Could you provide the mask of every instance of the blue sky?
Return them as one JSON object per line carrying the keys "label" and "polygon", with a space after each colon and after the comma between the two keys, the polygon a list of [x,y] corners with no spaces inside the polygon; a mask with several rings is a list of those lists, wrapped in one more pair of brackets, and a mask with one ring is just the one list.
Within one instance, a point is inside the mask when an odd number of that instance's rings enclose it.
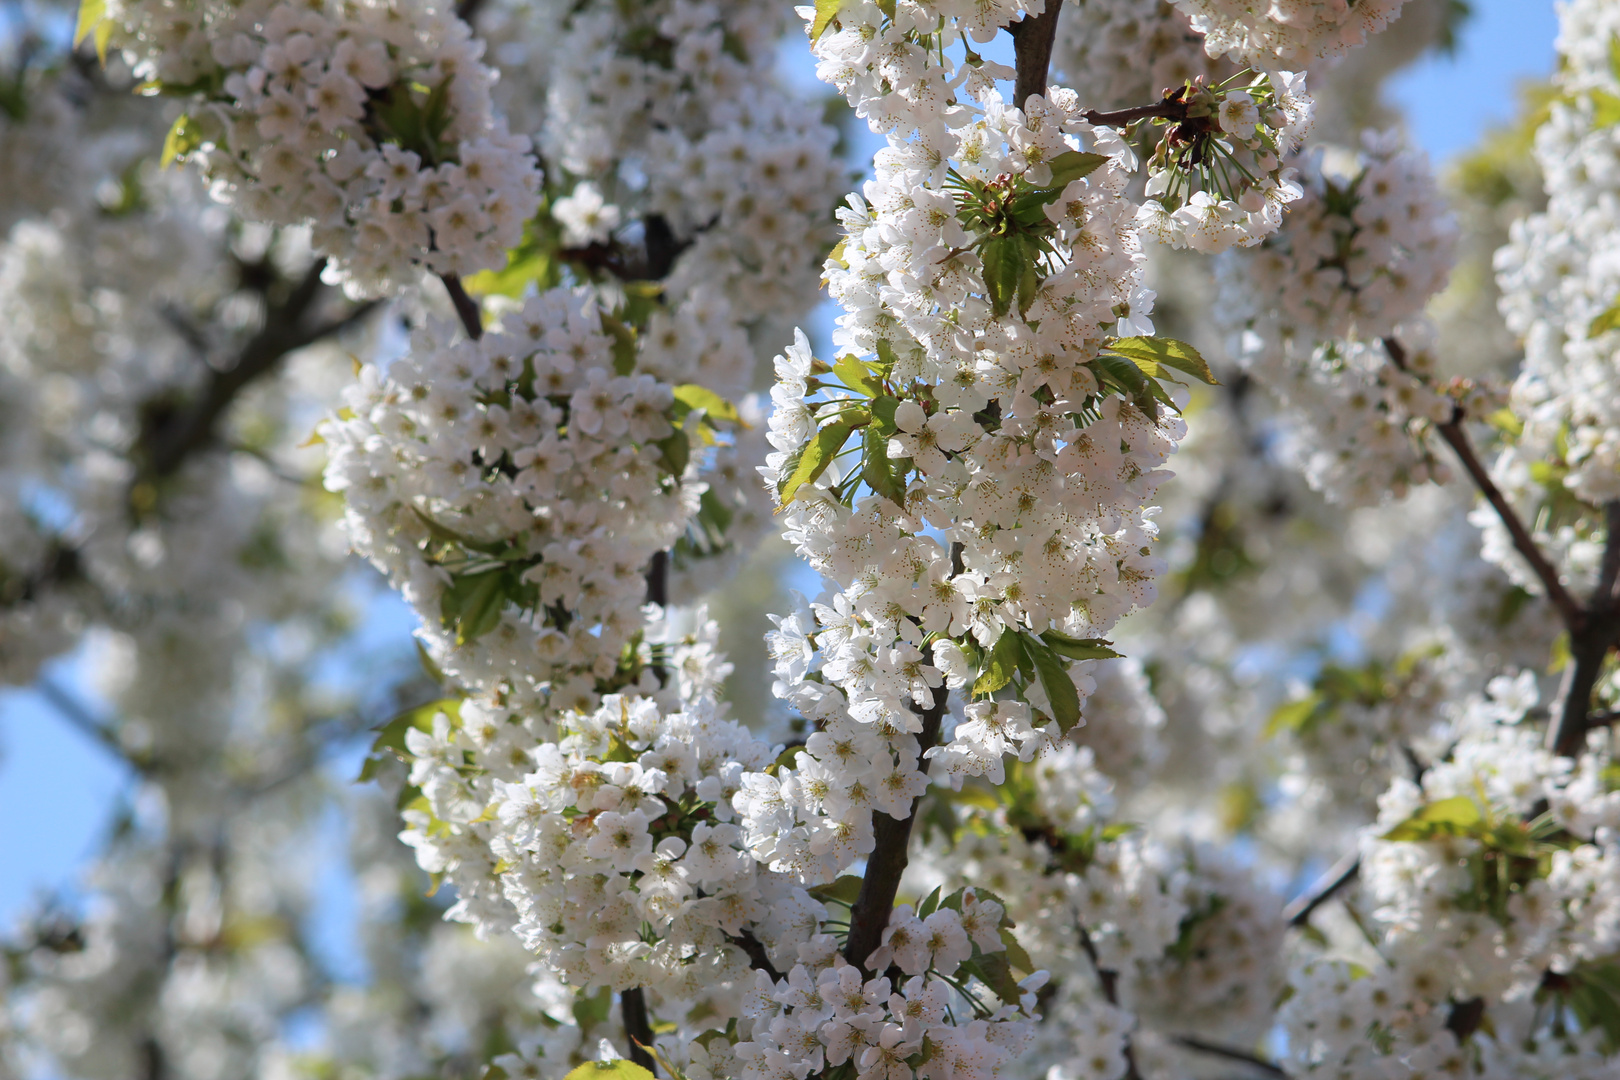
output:
{"label": "blue sky", "polygon": [[[0,928],[6,925],[44,890],[72,889],[78,869],[95,849],[127,785],[128,773],[101,748],[63,721],[36,692],[0,691],[0,822],[7,823],[0,836]],[[1517,85],[1522,79],[1546,76],[1553,67],[1556,22],[1551,4],[1540,0],[1473,0],[1474,15],[1464,27],[1460,47],[1453,58],[1428,57],[1393,81],[1390,95],[1407,110],[1414,140],[1440,160],[1472,145],[1490,124],[1507,120],[1513,113]],[[96,707],[96,703],[77,689],[76,662],[70,658],[51,667],[53,680]],[[808,69],[794,64],[794,77]]]}

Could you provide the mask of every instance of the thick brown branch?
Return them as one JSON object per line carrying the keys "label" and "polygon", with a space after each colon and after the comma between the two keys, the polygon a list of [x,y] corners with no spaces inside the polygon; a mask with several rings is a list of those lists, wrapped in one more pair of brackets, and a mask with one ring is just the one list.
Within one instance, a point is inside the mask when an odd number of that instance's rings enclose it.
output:
{"label": "thick brown branch", "polygon": [[[1517,551],[1531,567],[1572,635],[1578,634],[1587,614],[1564,587],[1556,570],[1539,549],[1525,526],[1492,479],[1476,453],[1462,425],[1463,416],[1459,408],[1446,423],[1436,425],[1436,429],[1456,454],[1482,494],[1491,505],[1509,532]],[[1403,372],[1408,370],[1404,347],[1395,338],[1384,338],[1383,342],[1393,364]]]}
{"label": "thick brown branch", "polygon": [[1285,906],[1282,915],[1288,926],[1298,927],[1306,924],[1314,910],[1357,876],[1359,872],[1360,854],[1353,850],[1343,856],[1311,885],[1305,892]]}
{"label": "thick brown branch", "polygon": [[447,273],[440,276],[458,316],[468,336],[475,341],[482,337],[483,329],[480,308],[466,291],[458,275],[453,273]]}
{"label": "thick brown branch", "polygon": [[[898,820],[881,811],[872,811],[874,848],[868,860],[860,891],[851,911],[851,924],[844,954],[846,960],[870,976],[875,974],[867,969],[866,961],[880,945],[882,932],[887,926],[902,874],[907,864],[909,839],[918,801],[913,799],[910,814]],[[923,754],[937,742],[949,692],[942,686],[933,691],[933,703],[921,712],[922,730],[917,737],[919,744],[916,768],[924,768]]]}
{"label": "thick brown branch", "polygon": [[1047,85],[1047,77],[1062,4],[1062,0],[1046,0],[1045,10],[1038,16],[1027,16],[1007,28],[1014,42],[1016,79],[1013,105],[1020,109],[1024,108],[1029,97],[1035,95],[1044,95]]}
{"label": "thick brown branch", "polygon": [[621,995],[621,1013],[629,1046],[629,1059],[657,1076],[655,1061],[649,1049],[653,1044],[653,1034],[642,989],[638,987],[623,991]]}

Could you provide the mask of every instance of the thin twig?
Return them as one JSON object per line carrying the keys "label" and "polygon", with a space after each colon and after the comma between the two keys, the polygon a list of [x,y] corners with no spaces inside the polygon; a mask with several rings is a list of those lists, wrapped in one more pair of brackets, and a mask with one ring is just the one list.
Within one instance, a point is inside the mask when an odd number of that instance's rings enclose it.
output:
{"label": "thin twig", "polygon": [[1285,906],[1282,913],[1284,920],[1289,926],[1298,927],[1306,924],[1314,910],[1359,874],[1360,857],[1359,852],[1352,850],[1343,856],[1311,885],[1305,892]]}
{"label": "thin twig", "polygon": [[1286,1075],[1283,1069],[1275,1064],[1243,1050],[1205,1040],[1199,1037],[1190,1035],[1176,1035],[1171,1037],[1173,1042],[1195,1051],[1246,1064],[1269,1075],[1281,1077]]}
{"label": "thin twig", "polygon": [[743,929],[738,935],[728,935],[728,940],[742,949],[748,955],[752,969],[764,972],[772,981],[779,981],[782,976],[771,962],[763,945],[749,929]]}
{"label": "thin twig", "polygon": [[1080,115],[1093,126],[1126,127],[1139,120],[1155,117],[1176,120],[1185,120],[1187,115],[1187,104],[1176,100],[1165,100],[1154,104],[1112,111],[1086,110]]}
{"label": "thin twig", "polygon": [[[1494,482],[1477,455],[1462,425],[1463,412],[1457,407],[1448,421],[1435,426],[1441,436],[1452,448],[1482,494],[1495,510],[1512,537],[1515,548],[1532,568],[1572,635],[1578,632],[1587,614],[1560,582],[1558,573],[1537,546],[1530,533]],[[1397,339],[1387,337],[1382,340],[1393,364],[1403,372],[1408,371],[1406,351]]]}
{"label": "thin twig", "polygon": [[440,275],[453,306],[469,337],[475,341],[482,337],[483,331],[480,308],[466,291],[458,275],[453,273],[446,273]]}

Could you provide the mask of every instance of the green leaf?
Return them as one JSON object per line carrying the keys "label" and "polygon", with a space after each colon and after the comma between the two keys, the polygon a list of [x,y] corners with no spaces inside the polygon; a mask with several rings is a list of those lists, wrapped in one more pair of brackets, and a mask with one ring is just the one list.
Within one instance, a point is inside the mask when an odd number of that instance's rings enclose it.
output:
{"label": "green leaf", "polygon": [[1073,150],[1069,150],[1051,159],[1048,163],[1052,173],[1052,180],[1046,187],[1058,194],[1071,183],[1088,175],[1104,164],[1109,159],[1103,155]]}
{"label": "green leaf", "polygon": [[856,426],[848,420],[838,420],[820,429],[817,434],[802,450],[795,466],[779,485],[779,497],[783,507],[788,505],[801,487],[818,479],[830,464]]}
{"label": "green leaf", "polygon": [[942,886],[936,886],[935,890],[924,899],[917,909],[917,917],[924,920],[939,907],[942,890]]}
{"label": "green leaf", "polygon": [[188,114],[183,113],[175,120],[165,138],[160,157],[160,167],[166,169],[177,160],[183,160],[185,156],[197,149],[203,142],[201,130]]}
{"label": "green leaf", "polygon": [[985,668],[981,671],[972,688],[973,695],[977,697],[987,696],[1005,687],[1019,668],[1029,666],[1029,661],[1025,656],[1020,634],[1011,628],[1004,628],[1001,635],[987,656]]}
{"label": "green leaf", "polygon": [[897,429],[894,418],[899,403],[898,399],[892,396],[885,395],[876,397],[871,401],[870,410],[875,422],[872,426],[886,435],[892,435]]}
{"label": "green leaf", "polygon": [[463,279],[463,285],[469,293],[475,296],[499,295],[517,299],[523,297],[532,282],[540,292],[555,285],[560,279],[560,270],[552,256],[551,246],[535,233],[534,224],[525,227],[524,237],[518,246],[507,251],[505,265],[499,270],[484,270]]}
{"label": "green leaf", "polygon": [[807,891],[820,900],[838,903],[848,907],[853,905],[859,896],[863,882],[860,876],[846,874],[839,877],[830,884],[810,887]]}
{"label": "green leaf", "polygon": [[1020,316],[1024,315],[1032,305],[1037,295],[1042,277],[1039,271],[1039,263],[1042,253],[1041,242],[1034,237],[1029,235],[1019,235],[1017,239],[1021,247],[1021,252],[1017,285],[1017,303]]}
{"label": "green leaf", "polygon": [[1590,95],[1594,108],[1593,121],[1595,128],[1609,128],[1620,122],[1620,98],[1603,90],[1592,90]]}
{"label": "green leaf", "polygon": [[874,492],[903,507],[906,490],[904,475],[906,470],[905,459],[892,459],[888,457],[888,436],[880,432],[876,425],[868,425],[863,434],[863,452],[862,478]]}
{"label": "green leaf", "polygon": [[620,376],[628,376],[633,372],[636,360],[636,336],[634,330],[616,317],[604,311],[599,314],[603,332],[615,339],[612,348],[614,360],[614,372]]}
{"label": "green leaf", "polygon": [[1150,375],[1159,374],[1148,367],[1149,363],[1187,373],[1210,385],[1218,385],[1207,363],[1192,345],[1172,338],[1139,336],[1114,340],[1105,347],[1136,362]]}
{"label": "green leaf", "polygon": [[1588,339],[1595,338],[1606,332],[1620,328],[1620,301],[1618,301],[1594,318],[1588,328]]}
{"label": "green leaf", "polygon": [[1482,811],[1477,802],[1470,796],[1456,796],[1425,805],[1410,817],[1383,835],[1380,839],[1402,842],[1414,842],[1427,840],[1439,835],[1461,836],[1477,832],[1484,823]]}
{"label": "green leaf", "polygon": [[1264,730],[1264,738],[1271,738],[1283,731],[1299,731],[1305,728],[1321,706],[1325,704],[1323,696],[1320,692],[1315,692],[1301,699],[1282,704],[1273,711]]}
{"label": "green leaf", "polygon": [[686,430],[677,429],[670,435],[654,444],[660,449],[660,462],[667,470],[670,475],[677,478],[683,476],[690,461],[691,453],[691,442]]}
{"label": "green leaf", "polygon": [[697,384],[683,384],[675,387],[673,391],[676,401],[686,406],[688,410],[702,409],[710,418],[737,423],[742,420],[735,406],[728,400],[709,389]]}
{"label": "green leaf", "polygon": [[465,644],[492,630],[499,622],[505,596],[503,586],[507,571],[505,567],[496,567],[476,573],[453,576],[451,584],[441,596],[441,618],[446,627],[455,627],[458,644]]}
{"label": "green leaf", "polygon": [[1049,629],[1040,635],[1041,640],[1056,653],[1073,660],[1084,660],[1118,658],[1124,655],[1115,651],[1110,647],[1112,643],[1104,639],[1078,639],[1053,629]]}
{"label": "green leaf", "polygon": [[884,392],[880,381],[873,377],[869,367],[852,354],[843,357],[833,367],[833,373],[838,376],[844,386],[869,398],[876,398]]}
{"label": "green leaf", "polygon": [[1039,680],[1051,704],[1053,716],[1065,734],[1078,723],[1080,718],[1080,704],[1078,694],[1063,662],[1052,648],[1033,636],[1025,635],[1022,645],[1032,661]]}
{"label": "green leaf", "polygon": [[1024,248],[1021,238],[1016,235],[990,237],[980,246],[980,253],[987,293],[994,314],[998,317],[1006,315],[1019,291],[1020,280],[1024,272]]}
{"label": "green leaf", "polygon": [[374,730],[378,732],[356,782],[363,783],[372,779],[384,759],[384,753],[392,753],[402,761],[407,758],[406,734],[412,728],[431,734],[434,719],[441,711],[454,720],[458,718],[461,698],[442,698],[402,712]]}
{"label": "green leaf", "polygon": [[816,42],[834,20],[842,7],[842,0],[815,0],[815,16],[809,32],[809,38],[812,43]]}
{"label": "green leaf", "polygon": [[979,954],[961,965],[963,969],[976,976],[1005,1003],[1015,1006],[1019,1003],[1022,991],[1011,972],[1006,952]]}
{"label": "green leaf", "polygon": [[106,0],[81,0],[72,44],[76,47],[89,37],[93,36],[98,59],[105,66],[111,35],[115,27],[113,21],[107,17],[107,7]]}
{"label": "green leaf", "polygon": [[877,5],[881,13],[892,22],[896,16],[896,0],[876,0]]}
{"label": "green leaf", "polygon": [[1025,950],[1015,937],[1011,929],[1004,927],[999,930],[1001,939],[1005,947],[1007,959],[1012,967],[1032,975],[1037,969]]}
{"label": "green leaf", "polygon": [[1171,404],[1167,394],[1159,384],[1148,376],[1134,361],[1103,352],[1092,362],[1102,381],[1129,396],[1142,411],[1151,415],[1154,410],[1153,401],[1158,400]]}

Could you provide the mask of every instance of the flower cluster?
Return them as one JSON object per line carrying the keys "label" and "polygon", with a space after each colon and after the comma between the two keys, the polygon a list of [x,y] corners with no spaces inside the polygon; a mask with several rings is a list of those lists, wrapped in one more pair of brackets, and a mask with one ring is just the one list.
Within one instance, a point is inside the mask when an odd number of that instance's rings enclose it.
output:
{"label": "flower cluster", "polygon": [[[558,288],[531,299],[480,341],[446,341],[448,326],[429,326],[416,334],[411,353],[382,374],[369,366],[346,394],[352,416],[329,421],[322,429],[331,450],[326,484],[346,496],[348,529],[356,548],[385,570],[423,617],[422,634],[443,669],[468,688],[541,713],[564,709],[593,710],[602,688],[637,687],[652,677],[634,643],[642,631],[648,562],[675,542],[699,506],[697,430],[730,408],[721,399],[686,382],[679,387],[636,369],[638,354],[613,334],[618,324],[587,292]],[[739,347],[724,336],[692,347],[721,354]],[[692,370],[664,356],[660,371],[678,379]]]}
{"label": "flower cluster", "polygon": [[1363,915],[1377,961],[1360,966],[1310,957],[1291,978],[1294,992],[1280,1015],[1288,1030],[1289,1070],[1293,1075],[1387,1076],[1392,1067],[1443,1072],[1479,1059],[1506,1076],[1607,1076],[1613,1067],[1602,1058],[1614,1039],[1612,957],[1620,943],[1620,847],[1614,842],[1620,814],[1607,734],[1596,735],[1577,760],[1557,758],[1540,746],[1540,733],[1522,720],[1538,701],[1534,678],[1528,671],[1515,678],[1499,677],[1458,718],[1451,754],[1425,771],[1420,785],[1398,779],[1380,801],[1379,821],[1363,838],[1361,874],[1368,910]]}
{"label": "flower cluster", "polygon": [[650,261],[658,257],[650,231],[666,230],[679,258],[669,270],[669,288],[676,297],[703,285],[728,295],[738,320],[752,322],[802,309],[816,285],[820,255],[832,242],[827,213],[847,183],[847,174],[832,151],[837,132],[775,85],[773,47],[784,31],[784,9],[759,2],[717,6],[661,0],[633,7],[590,2],[573,6],[560,28],[545,31],[553,39],[544,85],[536,90],[547,102],[536,140],[549,167],[548,188],[559,193],[551,208],[569,248],[611,251],[640,219]]}
{"label": "flower cluster", "polygon": [[1312,103],[1305,89],[1305,73],[1278,72],[1256,75],[1244,71],[1213,87],[1192,80],[1166,92],[1163,102],[1163,131],[1149,159],[1145,200],[1138,216],[1144,233],[1174,246],[1209,252],[1256,244],[1280,227],[1286,207],[1302,196],[1290,159],[1309,131]]}
{"label": "flower cluster", "polygon": [[[1620,387],[1615,355],[1620,343],[1620,267],[1614,221],[1620,147],[1612,113],[1620,82],[1607,54],[1593,50],[1620,30],[1620,17],[1610,5],[1580,1],[1561,8],[1559,48],[1562,57],[1548,118],[1536,134],[1535,155],[1549,196],[1546,211],[1514,223],[1510,242],[1496,254],[1502,314],[1524,344],[1524,364],[1512,388],[1509,403],[1515,420],[1492,476],[1536,528],[1537,541],[1567,560],[1578,577],[1593,574],[1599,546],[1590,543],[1597,515],[1590,508],[1620,497]],[[1489,557],[1531,590],[1539,589],[1513,552],[1501,525],[1483,521]]]}
{"label": "flower cluster", "polygon": [[[1007,972],[1003,905],[966,887],[940,900],[938,891],[916,911],[906,904],[894,909],[868,968],[898,973],[869,979],[835,952],[833,938],[821,933],[800,947],[800,961],[777,981],[760,972],[743,1010],[753,1022],[753,1037],[734,1046],[740,1080],[801,1080],[808,1073],[852,1064],[857,1080],[900,1080],[961,1077],[965,1080],[991,1080],[1020,1055],[1032,1037],[1036,993],[1047,980],[1042,972],[1015,983]],[[970,972],[983,978],[992,971],[999,999],[986,982],[964,985]],[[955,1010],[967,1011],[972,1018],[956,1019]]]}
{"label": "flower cluster", "polygon": [[[1323,147],[1301,159],[1306,194],[1282,230],[1254,249],[1224,254],[1218,268],[1221,290],[1217,311],[1230,336],[1233,355],[1282,401],[1288,419],[1284,451],[1316,488],[1349,503],[1370,503],[1446,474],[1423,436],[1429,425],[1449,421],[1457,403],[1435,388],[1431,329],[1417,318],[1424,304],[1446,283],[1457,233],[1422,154],[1402,148],[1394,136],[1368,133],[1358,155]],[[1401,352],[1393,364],[1386,338]]]}
{"label": "flower cluster", "polygon": [[1372,343],[1395,332],[1398,326],[1420,314],[1425,303],[1445,285],[1453,262],[1457,227],[1440,194],[1424,153],[1403,147],[1397,133],[1366,132],[1358,153],[1319,145],[1297,160],[1304,197],[1291,208],[1284,228],[1256,247],[1222,255],[1219,274],[1222,290],[1217,310],[1237,335],[1233,348],[1242,362],[1270,372],[1320,342],[1351,337]]}
{"label": "flower cluster", "polygon": [[[452,717],[439,711],[430,731],[408,731],[412,783],[422,788],[424,805],[407,811],[407,837],[423,864],[448,873],[462,899],[460,916],[488,930],[510,924],[530,951],[578,989],[647,987],[667,1002],[707,1000],[718,1016],[735,1016],[750,964],[736,940],[753,929],[791,957],[796,934],[806,940],[819,924],[821,906],[781,877],[761,872],[743,850],[729,801],[744,770],[766,767],[776,751],[725,716],[711,673],[677,680],[657,699],[610,694],[595,712],[574,712],[557,726],[557,741],[536,740],[521,715],[469,701]],[[691,644],[671,651],[678,671],[693,657]],[[517,916],[492,894],[502,887]]]}
{"label": "flower cluster", "polygon": [[1193,28],[1205,36],[1205,49],[1212,58],[1228,54],[1255,68],[1282,66],[1304,67],[1313,61],[1340,56],[1383,29],[1398,14],[1407,0],[1278,0],[1262,5],[1242,0],[1171,0],[1189,19]]}
{"label": "flower cluster", "polygon": [[332,258],[347,290],[354,295],[381,295],[406,283],[415,264],[441,274],[466,274],[500,265],[539,205],[540,174],[526,138],[511,135],[490,108],[491,71],[480,62],[481,47],[451,9],[427,0],[409,3],[297,4],[277,0],[180,6],[137,0],[115,0],[106,7],[112,43],[151,90],[188,99],[188,111],[171,130],[166,153],[195,154],[218,197],[250,219],[285,225],[308,223],[318,251]]}

